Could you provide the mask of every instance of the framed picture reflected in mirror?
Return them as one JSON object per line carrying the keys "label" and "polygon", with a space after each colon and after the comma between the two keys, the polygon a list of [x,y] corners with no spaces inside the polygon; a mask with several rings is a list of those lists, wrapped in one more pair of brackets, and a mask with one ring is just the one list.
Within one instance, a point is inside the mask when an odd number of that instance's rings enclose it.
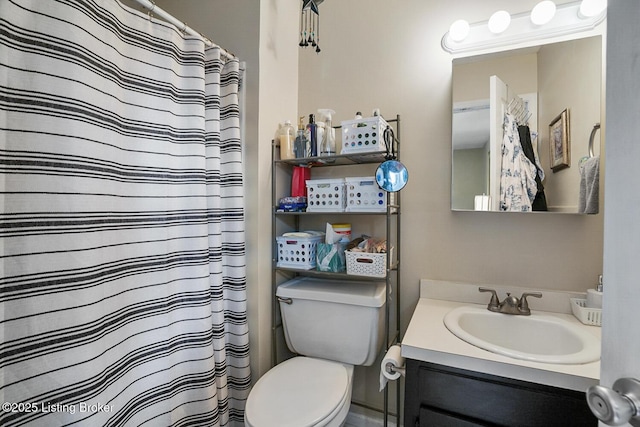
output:
{"label": "framed picture reflected in mirror", "polygon": [[569,109],[567,108],[558,115],[549,125],[549,138],[550,154],[551,168],[554,173],[570,166],[570,134],[569,113]]}

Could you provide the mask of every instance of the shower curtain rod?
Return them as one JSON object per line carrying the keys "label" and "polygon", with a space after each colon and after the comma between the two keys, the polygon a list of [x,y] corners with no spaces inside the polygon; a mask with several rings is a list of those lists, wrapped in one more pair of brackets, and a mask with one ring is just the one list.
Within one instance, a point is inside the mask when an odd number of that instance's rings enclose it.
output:
{"label": "shower curtain rod", "polygon": [[199,37],[204,41],[206,45],[219,48],[223,56],[228,59],[237,59],[237,57],[221,47],[212,42],[212,41],[186,24],[156,5],[152,0],[133,0],[137,3],[149,10],[149,14],[153,13],[157,15],[161,18],[177,27],[181,31],[185,33]]}

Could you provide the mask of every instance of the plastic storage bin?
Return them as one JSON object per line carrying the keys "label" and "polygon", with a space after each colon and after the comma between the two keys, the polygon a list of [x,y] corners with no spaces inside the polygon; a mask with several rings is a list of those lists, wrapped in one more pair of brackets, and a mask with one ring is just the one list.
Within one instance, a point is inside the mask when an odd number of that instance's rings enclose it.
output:
{"label": "plastic storage bin", "polygon": [[318,243],[325,237],[322,235],[315,235],[307,237],[295,236],[289,236],[285,235],[276,237],[277,247],[277,267],[294,268],[306,270],[312,269],[316,267],[316,251]]}
{"label": "plastic storage bin", "polygon": [[588,325],[597,326],[602,326],[602,309],[592,308],[587,307],[587,299],[571,298],[571,306],[574,316],[584,324]]}
{"label": "plastic storage bin", "polygon": [[388,125],[386,121],[380,116],[366,118],[346,121],[341,121],[342,133],[342,143],[341,154],[381,152],[386,152],[386,148],[383,137],[383,133]]}
{"label": "plastic storage bin", "polygon": [[375,177],[345,177],[346,205],[345,211],[350,212],[368,212],[372,211],[381,212],[385,212],[387,208],[387,192],[381,189],[376,182]]}
{"label": "plastic storage bin", "polygon": [[377,277],[383,278],[386,277],[387,257],[387,253],[375,253],[361,252],[345,251],[347,274],[354,275]]}
{"label": "plastic storage bin", "polygon": [[346,204],[344,179],[328,179],[306,180],[307,196],[307,212],[344,212]]}

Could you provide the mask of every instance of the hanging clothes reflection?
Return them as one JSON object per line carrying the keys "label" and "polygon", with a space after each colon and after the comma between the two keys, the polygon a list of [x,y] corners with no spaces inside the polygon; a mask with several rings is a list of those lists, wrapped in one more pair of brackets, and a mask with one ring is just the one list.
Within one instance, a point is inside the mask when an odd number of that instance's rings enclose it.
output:
{"label": "hanging clothes reflection", "polygon": [[528,120],[531,114],[528,110],[526,104],[520,97],[516,96],[510,102],[504,117],[504,135],[502,145],[502,165],[500,181],[500,211],[518,211],[522,212],[535,211],[547,211],[547,206],[543,183],[544,177],[544,172],[533,144],[536,135],[532,135],[528,124]]}

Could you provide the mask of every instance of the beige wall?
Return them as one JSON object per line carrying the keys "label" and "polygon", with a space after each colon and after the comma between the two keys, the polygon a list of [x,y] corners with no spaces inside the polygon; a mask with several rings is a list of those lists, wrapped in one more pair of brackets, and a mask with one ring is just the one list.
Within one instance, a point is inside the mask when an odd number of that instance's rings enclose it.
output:
{"label": "beige wall", "polygon": [[456,60],[454,71],[453,102],[482,100],[489,99],[490,94],[489,87],[489,79],[492,75],[496,75],[503,81],[509,85],[510,94],[519,94],[534,93],[538,91],[537,82],[537,63],[538,59],[536,53],[524,53],[520,55],[512,55],[480,60],[460,59]]}
{"label": "beige wall", "polygon": [[369,112],[377,106],[387,116],[402,114],[402,160],[410,170],[410,182],[403,192],[403,287],[404,321],[408,322],[418,296],[418,279],[423,278],[517,285],[551,289],[583,290],[594,283],[602,267],[602,215],[594,216],[460,212],[450,212],[451,56],[440,48],[440,40],[451,22],[460,17],[475,21],[485,20],[493,11],[503,7],[515,13],[526,10],[536,4],[535,0],[518,2],[520,9],[514,10],[513,2],[504,0],[439,2],[407,1],[401,5],[381,0],[322,3],[323,51],[320,55],[300,55],[300,112],[313,111],[320,105],[333,107],[337,112],[337,121],[351,118],[355,111]]}
{"label": "beige wall", "polygon": [[547,289],[583,290],[594,285],[602,267],[603,216],[575,216],[571,215],[456,212],[450,211],[452,74],[451,56],[441,49],[440,41],[450,24],[459,17],[474,22],[485,20],[495,11],[503,8],[515,13],[530,10],[538,0],[485,0],[460,0],[444,2],[409,0],[398,3],[381,0],[355,0],[347,2],[328,1],[321,5],[322,18],[323,50],[320,55],[300,54],[299,109],[301,113],[312,112],[320,106],[328,106],[337,111],[336,121],[350,119],[357,110],[366,114],[379,107],[385,116],[402,115],[402,160],[409,169],[410,179],[402,194],[402,318],[404,326],[408,324],[419,295],[418,283],[421,278],[467,282],[481,284],[500,284]]}
{"label": "beige wall", "polygon": [[454,150],[452,154],[455,167],[453,174],[455,177],[455,184],[452,190],[452,205],[459,209],[474,209],[474,196],[488,193],[488,152],[486,147],[473,149]]}
{"label": "beige wall", "polygon": [[[542,165],[547,165],[545,172],[550,179],[545,180],[545,192],[550,208],[577,211],[578,201],[578,194],[574,189],[579,188],[580,176],[578,163],[582,157],[588,155],[588,142],[593,125],[601,121],[602,46],[604,41],[599,37],[593,37],[566,43],[544,45],[538,54],[539,112],[541,147],[549,147],[548,125],[565,109],[569,109],[570,141],[570,167],[554,172],[548,167],[550,154],[547,150],[541,150]],[[603,132],[597,132],[594,147],[597,153],[601,149],[600,138]]]}

